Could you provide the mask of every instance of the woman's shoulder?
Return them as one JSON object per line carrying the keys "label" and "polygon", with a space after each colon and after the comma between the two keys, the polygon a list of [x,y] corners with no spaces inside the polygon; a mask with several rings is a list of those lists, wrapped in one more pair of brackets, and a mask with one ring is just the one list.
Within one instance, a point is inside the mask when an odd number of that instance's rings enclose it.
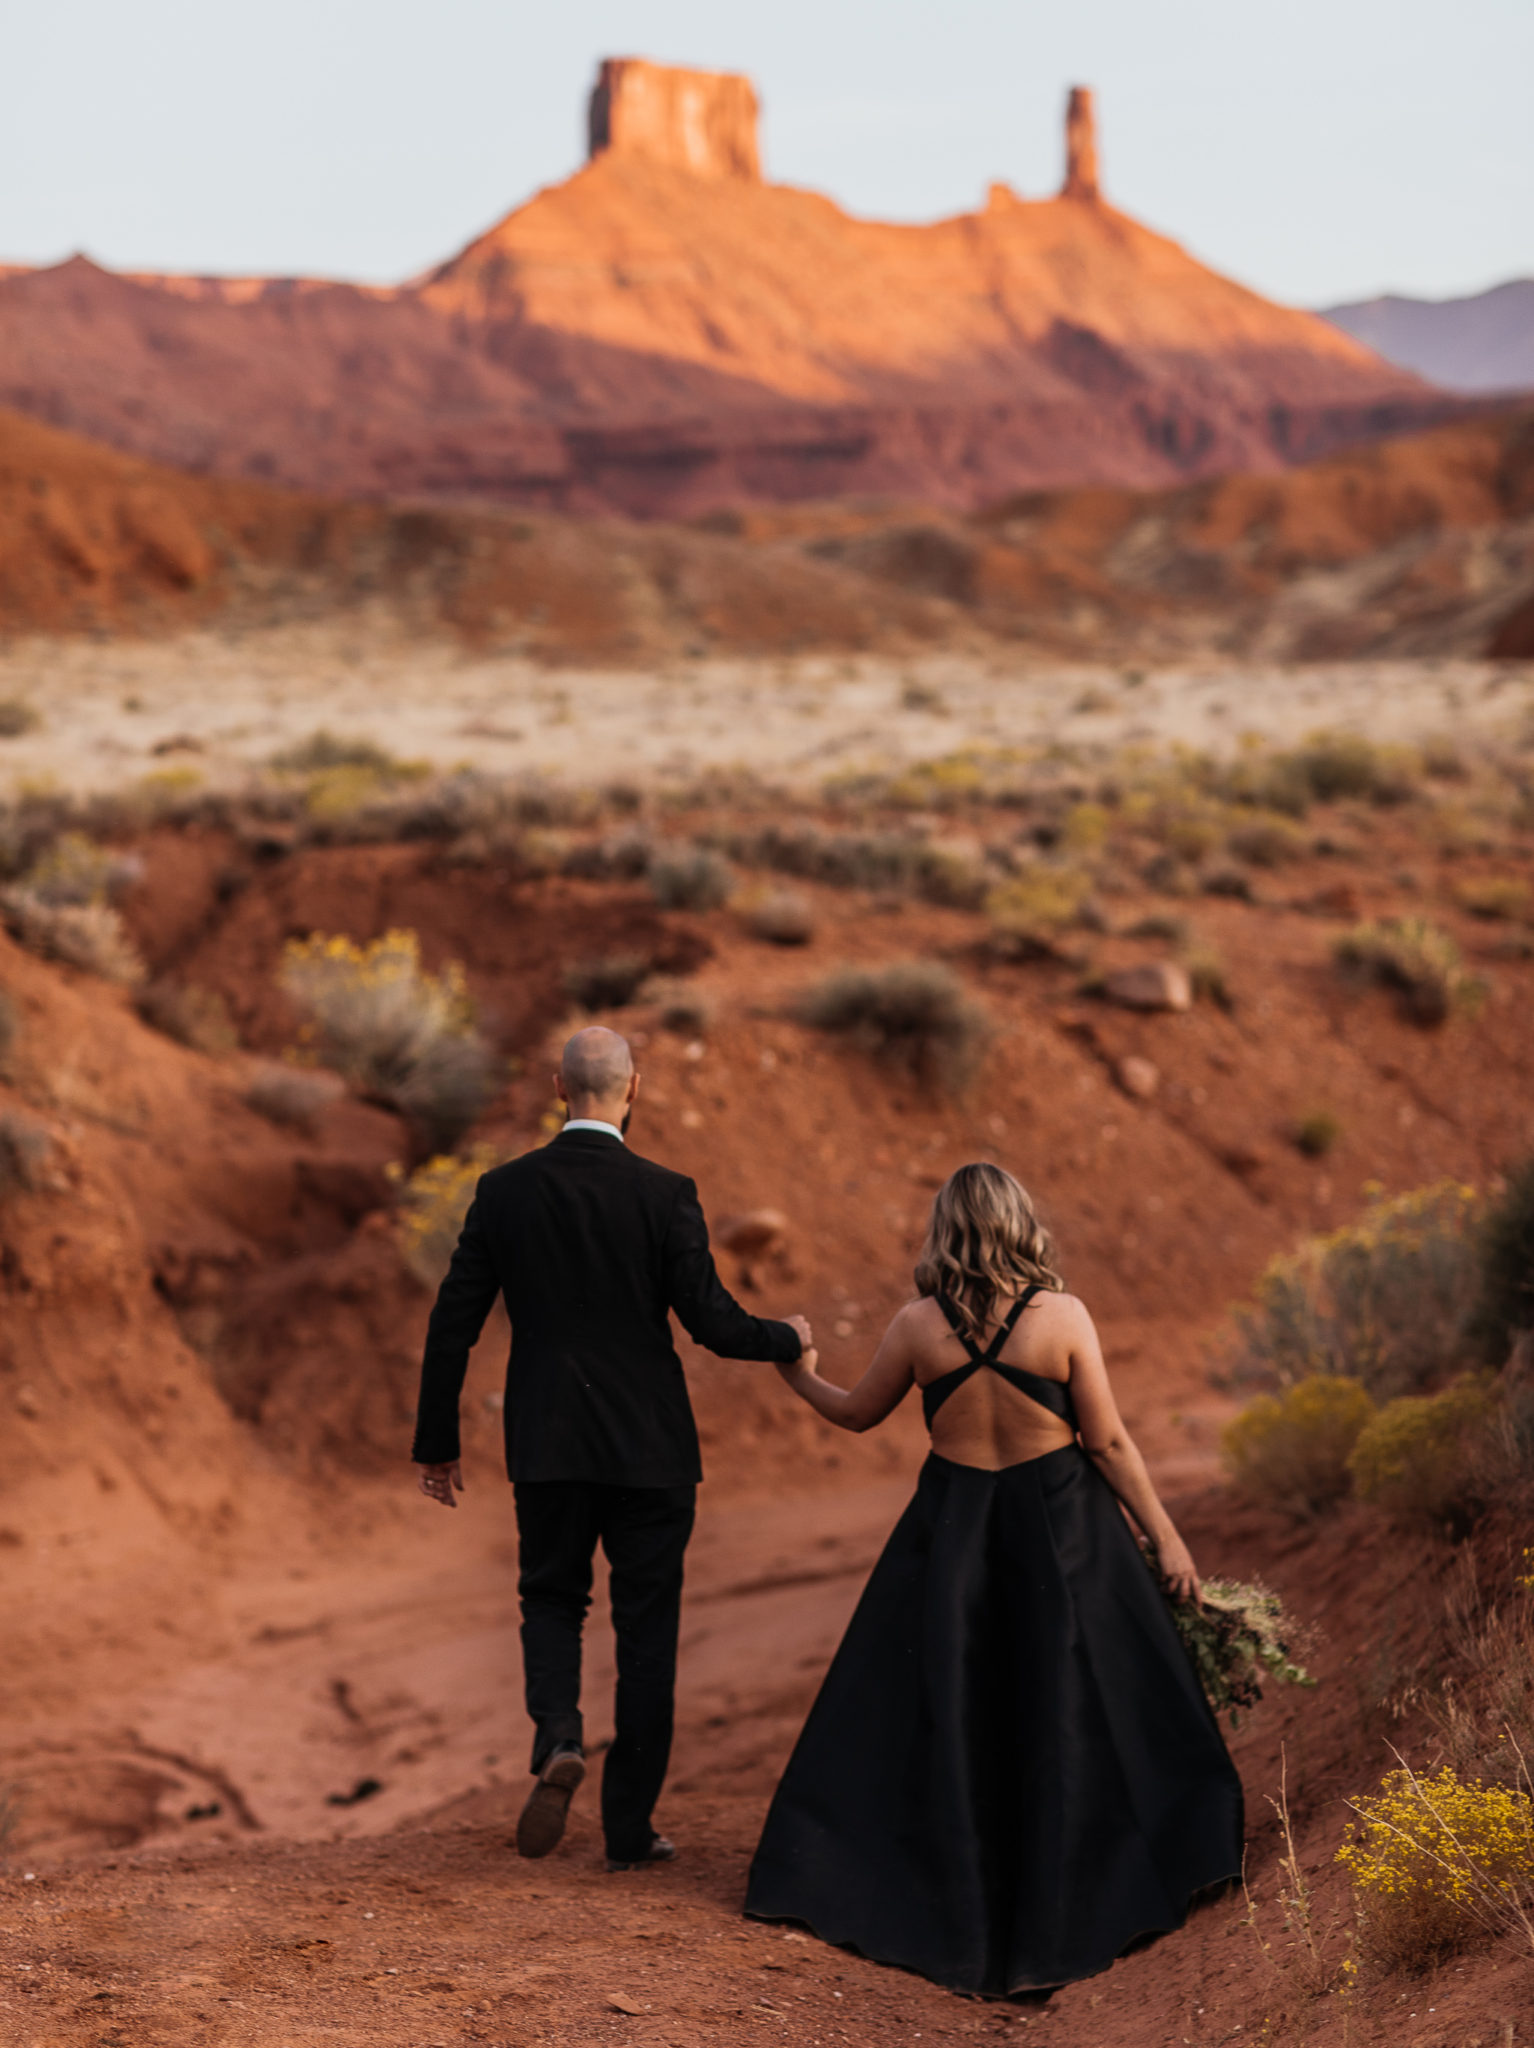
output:
{"label": "woman's shoulder", "polygon": [[1063,1290],[1041,1290],[1030,1302],[1028,1312],[1061,1327],[1071,1324],[1091,1323],[1091,1318],[1084,1302],[1079,1297]]}

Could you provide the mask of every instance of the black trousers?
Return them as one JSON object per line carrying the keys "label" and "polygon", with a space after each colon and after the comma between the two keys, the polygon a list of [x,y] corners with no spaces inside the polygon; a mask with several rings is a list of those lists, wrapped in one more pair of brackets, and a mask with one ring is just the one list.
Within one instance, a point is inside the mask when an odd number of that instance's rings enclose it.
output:
{"label": "black trousers", "polygon": [[641,1488],[558,1481],[515,1484],[520,1554],[519,1589],[526,1704],[536,1729],[531,1769],[537,1771],[554,1748],[584,1740],[580,1698],[583,1621],[590,1602],[595,1549],[599,1541],[608,1559],[617,1666],[615,1733],[603,1772],[601,1807],[607,1854],[623,1861],[644,1855],[652,1838],[651,1814],[665,1777],[673,1733],[675,1681],[684,1554],[694,1524],[695,1487]]}

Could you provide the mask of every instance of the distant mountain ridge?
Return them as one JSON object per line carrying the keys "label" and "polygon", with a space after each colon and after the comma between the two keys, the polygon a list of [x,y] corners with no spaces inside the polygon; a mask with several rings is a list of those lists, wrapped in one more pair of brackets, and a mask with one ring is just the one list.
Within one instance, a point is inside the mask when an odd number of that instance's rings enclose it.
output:
{"label": "distant mountain ridge", "polygon": [[749,501],[909,495],[962,509],[1019,489],[1089,482],[1154,487],[1220,471],[1272,469],[1452,415],[1458,404],[1311,314],[1274,305],[1206,267],[1102,200],[1090,94],[1071,95],[1065,180],[1057,197],[1029,202],[996,184],[982,210],[919,227],[856,220],[823,196],[762,181],[749,81],[619,59],[604,63],[591,103],[591,158],[571,177],[541,191],[428,275],[393,289],[301,279],[208,279],[112,274],[80,257],[49,270],[0,272],[0,404],[163,463],[341,495],[482,498],[564,511],[683,517]]}
{"label": "distant mountain ridge", "polygon": [[1321,316],[1386,359],[1444,388],[1467,393],[1510,393],[1534,390],[1534,277],[1512,280],[1472,296],[1435,300],[1393,294],[1324,309]]}

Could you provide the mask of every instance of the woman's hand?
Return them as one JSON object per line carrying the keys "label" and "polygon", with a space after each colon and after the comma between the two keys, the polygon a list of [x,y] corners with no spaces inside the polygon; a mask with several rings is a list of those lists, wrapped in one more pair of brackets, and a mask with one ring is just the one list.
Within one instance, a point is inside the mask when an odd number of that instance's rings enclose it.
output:
{"label": "woman's hand", "polygon": [[1158,1565],[1168,1593],[1175,1601],[1202,1605],[1202,1587],[1190,1553],[1180,1536],[1173,1530],[1155,1546]]}

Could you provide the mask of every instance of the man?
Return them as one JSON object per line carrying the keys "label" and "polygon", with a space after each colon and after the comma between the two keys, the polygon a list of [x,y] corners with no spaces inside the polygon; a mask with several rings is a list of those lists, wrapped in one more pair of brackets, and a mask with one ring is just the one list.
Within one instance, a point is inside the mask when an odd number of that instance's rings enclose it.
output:
{"label": "man", "polygon": [[555,1083],[568,1119],[556,1140],[482,1177],[428,1327],[414,1450],[423,1493],[451,1508],[460,1490],[458,1407],[468,1356],[499,1291],[514,1329],[504,1408],[507,1466],[515,1488],[526,1703],[535,1728],[532,1768],[536,1782],[518,1822],[517,1847],[524,1856],[546,1856],[562,1838],[570,1799],[585,1775],[580,1689],[582,1629],[598,1541],[607,1555],[617,1654],[615,1734],[603,1773],[601,1807],[609,1871],[670,1860],[676,1851],[651,1825],[670,1749],[683,1564],[701,1472],[696,1428],[668,1317],[672,1308],[696,1341],[724,1357],[791,1363],[812,1345],[808,1322],[762,1320],[746,1312],[719,1283],[694,1182],[629,1152],[624,1137],[640,1087],[628,1043],[613,1031],[591,1026],[569,1039]]}

